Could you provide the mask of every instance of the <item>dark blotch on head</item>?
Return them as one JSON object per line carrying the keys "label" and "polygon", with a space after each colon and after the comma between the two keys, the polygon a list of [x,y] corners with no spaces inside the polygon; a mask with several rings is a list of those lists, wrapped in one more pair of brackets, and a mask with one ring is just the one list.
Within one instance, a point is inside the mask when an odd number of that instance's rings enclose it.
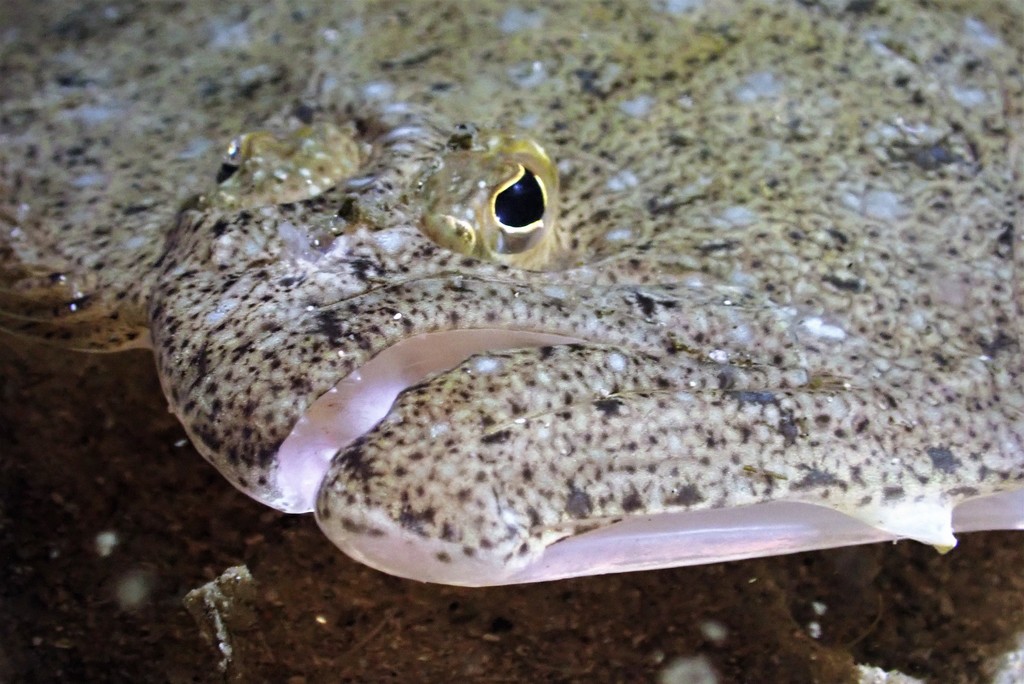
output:
{"label": "dark blotch on head", "polygon": [[776,397],[774,393],[769,391],[736,391],[728,393],[741,404],[772,404],[776,402]]}
{"label": "dark blotch on head", "polygon": [[804,490],[819,487],[839,485],[843,483],[836,476],[829,472],[815,468],[810,468],[805,476],[792,484],[792,489],[797,490]]}
{"label": "dark blotch on head", "polygon": [[621,400],[614,398],[606,398],[594,402],[595,407],[605,416],[610,416],[619,415],[623,403]]}
{"label": "dark blotch on head", "polygon": [[888,486],[883,489],[883,496],[885,501],[892,501],[901,499],[904,497],[905,493],[903,488],[899,486]]}
{"label": "dark blotch on head", "polygon": [[827,274],[821,279],[825,282],[842,291],[854,293],[862,293],[866,291],[867,287],[865,281],[860,278],[851,276],[846,277],[835,274]]}
{"label": "dark blotch on head", "polygon": [[785,446],[793,446],[800,434],[800,430],[791,411],[784,411],[780,418],[778,428],[784,439]]}
{"label": "dark blotch on head", "polygon": [[672,502],[678,505],[687,506],[691,506],[703,502],[705,498],[694,484],[688,484],[679,488],[677,493]]}
{"label": "dark blotch on head", "polygon": [[363,445],[358,441],[350,446],[339,456],[335,456],[338,460],[338,464],[345,472],[349,473],[356,479],[364,482],[377,475],[372,466],[373,459],[366,456],[363,451]]}
{"label": "dark blotch on head", "polygon": [[623,510],[628,513],[634,512],[642,508],[643,504],[642,498],[637,491],[633,490],[623,499],[622,504]]}
{"label": "dark blotch on head", "polygon": [[572,485],[570,485],[570,492],[566,504],[566,511],[572,518],[581,519],[588,517],[591,513],[592,509],[592,503],[590,497],[584,491],[577,489]]}
{"label": "dark blotch on head", "polygon": [[916,165],[922,169],[927,170],[934,170],[946,165],[963,161],[961,157],[940,143],[934,145],[923,145],[912,149],[909,158]]}
{"label": "dark blotch on head", "polygon": [[505,443],[511,437],[511,431],[507,429],[485,435],[480,439],[484,444]]}
{"label": "dark blotch on head", "polygon": [[926,451],[932,462],[934,468],[945,473],[954,473],[960,464],[960,461],[953,454],[949,448],[943,447],[929,447]]}
{"label": "dark blotch on head", "polygon": [[649,317],[653,315],[655,311],[655,300],[647,295],[640,293],[636,293],[635,298],[636,302],[639,306],[644,316]]}
{"label": "dark blotch on head", "polygon": [[318,312],[316,316],[319,332],[326,337],[331,345],[340,345],[343,339],[343,335],[342,326],[338,319],[332,311],[327,310],[323,310]]}

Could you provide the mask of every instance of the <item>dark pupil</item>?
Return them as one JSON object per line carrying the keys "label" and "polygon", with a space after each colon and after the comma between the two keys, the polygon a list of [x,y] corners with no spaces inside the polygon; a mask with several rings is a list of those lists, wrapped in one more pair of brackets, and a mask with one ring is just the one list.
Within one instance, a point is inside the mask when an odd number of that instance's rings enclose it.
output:
{"label": "dark pupil", "polygon": [[540,184],[533,173],[524,168],[523,174],[515,183],[504,190],[497,195],[494,202],[494,209],[495,215],[499,222],[506,226],[517,228],[527,226],[540,220],[544,213],[544,196]]}
{"label": "dark pupil", "polygon": [[222,183],[235,174],[239,168],[237,165],[230,164],[225,162],[221,166],[216,176],[216,183]]}

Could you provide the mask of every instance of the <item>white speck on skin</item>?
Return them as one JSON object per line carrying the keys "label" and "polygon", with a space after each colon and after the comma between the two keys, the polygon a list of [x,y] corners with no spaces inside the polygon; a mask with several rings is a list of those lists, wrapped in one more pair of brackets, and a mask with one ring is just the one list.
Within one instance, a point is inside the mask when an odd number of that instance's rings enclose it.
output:
{"label": "white speck on skin", "polygon": [[516,120],[516,124],[519,128],[526,129],[532,129],[536,127],[540,121],[540,115],[537,113],[528,113],[520,117]]}
{"label": "white speck on skin", "polygon": [[84,125],[95,125],[103,123],[111,119],[125,116],[124,109],[119,107],[113,106],[83,105],[69,109],[62,110],[58,115],[61,119],[69,119],[80,123]]}
{"label": "white speck on skin", "polygon": [[823,616],[827,611],[827,605],[822,602],[817,601],[813,601],[811,604],[812,608],[816,615]]}
{"label": "white speck on skin", "polygon": [[521,62],[511,66],[507,70],[508,76],[512,83],[518,87],[524,89],[531,89],[537,87],[547,79],[547,74],[543,62],[534,60]]}
{"label": "white speck on skin", "polygon": [[703,289],[705,286],[704,280],[698,275],[692,275],[685,278],[683,282],[687,288],[694,289]]}
{"label": "white speck on skin", "polygon": [[430,435],[432,438],[436,438],[447,433],[450,429],[450,425],[446,423],[437,423],[430,426]]}
{"label": "white speck on skin", "polygon": [[240,85],[247,86],[261,83],[269,81],[274,77],[274,67],[266,63],[262,63],[241,70],[237,72],[237,81]]}
{"label": "white speck on skin", "polygon": [[725,350],[718,349],[711,351],[708,355],[709,359],[714,362],[722,364],[728,363],[728,354]]}
{"label": "white speck on skin", "polygon": [[624,169],[610,178],[606,183],[606,187],[609,191],[616,192],[621,192],[639,185],[639,180],[635,174],[630,169]]}
{"label": "white speck on skin", "polygon": [[340,84],[339,79],[332,74],[325,74],[319,85],[319,91],[322,96],[327,94],[336,92]]}
{"label": "white speck on skin", "polygon": [[392,230],[385,230],[372,233],[372,237],[381,250],[388,254],[394,254],[402,250],[406,243],[406,237],[402,233]]}
{"label": "white speck on skin", "polygon": [[346,180],[345,184],[347,189],[357,191],[370,185],[376,180],[376,176],[371,175],[362,176],[356,177]]}
{"label": "white speck on skin", "polygon": [[233,310],[239,305],[239,300],[232,298],[228,298],[220,301],[216,307],[210,312],[206,316],[204,320],[209,325],[214,325],[218,324]]}
{"label": "white speck on skin", "polygon": [[114,549],[119,544],[119,538],[116,532],[112,530],[106,530],[97,534],[95,540],[95,548],[97,555],[104,558],[110,556]]}
{"label": "white speck on skin", "polygon": [[475,359],[473,363],[473,368],[476,373],[481,374],[487,374],[497,372],[502,368],[502,364],[500,360],[493,357],[482,356]]}
{"label": "white speck on skin", "polygon": [[652,0],[651,6],[654,11],[662,12],[673,15],[679,15],[690,12],[701,7],[705,4],[703,0]]}
{"label": "white speck on skin", "polygon": [[635,118],[646,118],[656,102],[655,97],[648,95],[640,95],[638,97],[619,103],[619,110],[629,116]]}
{"label": "white speck on skin", "polygon": [[916,331],[923,331],[928,325],[928,319],[923,311],[915,310],[910,312],[906,319],[908,327]]}
{"label": "white speck on skin", "polygon": [[244,47],[252,41],[248,29],[248,25],[245,21],[229,24],[224,19],[216,18],[208,22],[207,27],[211,35],[209,45],[212,49],[223,50]]}
{"label": "white speck on skin", "polygon": [[783,88],[778,79],[770,72],[756,72],[749,75],[736,90],[734,94],[738,102],[749,103],[764,99],[772,99],[781,95]]}
{"label": "white speck on skin", "polygon": [[553,285],[549,285],[542,288],[542,294],[553,299],[563,300],[567,297],[567,293],[563,287]]}
{"label": "white speck on skin", "polygon": [[384,108],[384,113],[388,115],[399,115],[406,114],[412,111],[412,106],[407,102],[397,101],[386,104]]}
{"label": "white speck on skin", "polygon": [[544,20],[543,13],[538,10],[529,11],[519,7],[511,7],[504,13],[499,21],[498,27],[501,32],[506,34],[510,34],[526,30],[534,31],[539,29],[543,26]]}
{"label": "white speck on skin", "polygon": [[284,244],[288,253],[294,258],[312,262],[316,261],[320,255],[312,250],[309,240],[308,235],[302,231],[289,221],[283,221],[278,223],[276,227],[278,235]]}
{"label": "white speck on skin", "polygon": [[809,636],[814,639],[820,639],[822,632],[821,624],[816,621],[808,622],[807,631]]}
{"label": "white speck on skin", "polygon": [[996,34],[992,32],[984,22],[976,18],[969,17],[964,20],[964,27],[968,40],[978,47],[987,50],[1002,47],[1003,42]]}
{"label": "white speck on skin", "polygon": [[979,106],[987,102],[988,98],[987,93],[983,90],[975,88],[968,88],[957,86],[952,86],[951,93],[954,99],[963,106],[967,108],[971,108]]}
{"label": "white speck on skin", "polygon": [[203,137],[199,137],[191,139],[186,147],[177,155],[177,159],[194,159],[198,158],[207,152],[213,145],[212,141]]}
{"label": "white speck on skin", "polygon": [[426,130],[422,126],[414,125],[397,126],[390,130],[379,139],[383,142],[390,143],[405,139],[417,139],[422,137]]}
{"label": "white speck on skin", "polygon": [[886,221],[895,221],[907,216],[909,212],[896,193],[885,190],[870,190],[864,195],[859,208],[861,213],[869,218]]}
{"label": "white speck on skin", "polygon": [[749,226],[758,220],[758,214],[754,211],[746,206],[735,205],[726,208],[720,214],[718,219],[729,227],[735,228]]}
{"label": "white speck on skin", "polygon": [[634,236],[632,229],[625,227],[619,227],[608,231],[605,235],[605,240],[612,242],[626,241],[631,240]]}
{"label": "white speck on skin", "polygon": [[729,283],[741,289],[747,289],[756,288],[759,281],[756,277],[749,273],[742,271],[734,271],[729,278]]}
{"label": "white speck on skin", "polygon": [[729,336],[738,343],[743,345],[747,345],[753,343],[754,336],[749,326],[742,324],[738,324],[733,327]]}
{"label": "white speck on skin", "polygon": [[609,354],[607,362],[610,369],[616,372],[621,372],[625,370],[627,364],[626,359],[622,354],[616,353]]}
{"label": "white speck on skin", "polygon": [[70,183],[72,187],[79,188],[84,188],[104,185],[108,182],[109,178],[108,174],[98,173],[86,173],[78,176],[72,179]]}
{"label": "white speck on skin", "polygon": [[821,338],[839,341],[846,339],[846,332],[838,326],[826,323],[819,317],[812,317],[800,321],[799,326],[811,334]]}
{"label": "white speck on skin", "polygon": [[388,100],[392,98],[396,89],[392,83],[385,81],[372,81],[363,86],[363,95],[366,99],[379,101],[382,100]]}

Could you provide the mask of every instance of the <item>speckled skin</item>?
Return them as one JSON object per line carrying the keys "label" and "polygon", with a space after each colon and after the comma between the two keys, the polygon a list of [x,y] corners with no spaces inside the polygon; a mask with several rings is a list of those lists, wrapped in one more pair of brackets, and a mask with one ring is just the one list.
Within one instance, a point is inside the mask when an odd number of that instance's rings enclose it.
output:
{"label": "speckled skin", "polygon": [[[35,144],[52,124],[48,118],[7,135],[3,183],[31,209],[8,218],[37,241],[16,235],[7,248],[24,262],[38,262],[50,248],[65,256],[79,310],[55,323],[42,314],[68,292],[35,280],[9,265],[0,325],[90,348],[131,345],[151,335],[166,396],[201,452],[246,493],[269,501],[277,448],[310,403],[378,352],[414,334],[458,328],[507,328],[570,335],[587,344],[493,353],[496,369],[477,373],[476,358],[405,392],[383,423],[336,456],[316,508],[322,524],[355,536],[384,536],[381,515],[414,536],[438,541],[437,563],[481,555],[520,564],[574,530],[624,516],[792,499],[824,504],[898,531],[893,519],[920,504],[949,507],[965,498],[1024,487],[1020,335],[1021,65],[1021,11],[987,4],[969,21],[956,11],[845,11],[826,6],[729,4],[680,13],[607,4],[582,11],[573,3],[518,15],[503,5],[470,11],[439,3],[437,10],[397,18],[355,10],[299,56],[313,73],[296,108],[269,120],[268,129],[293,130],[300,119],[350,124],[365,156],[359,174],[308,200],[280,205],[258,197],[243,212],[187,200],[187,193],[153,193],[145,212],[115,202],[121,183],[157,181],[143,159],[102,189],[98,209],[63,231],[56,228],[65,209],[28,199],[53,177],[49,164],[33,176],[10,150]],[[560,226],[567,246],[542,273],[450,254],[417,229],[423,209],[417,186],[460,123],[527,133],[560,164]],[[152,142],[167,173],[194,192],[210,192],[216,165],[201,168]],[[228,140],[241,120],[224,106],[225,119],[194,114],[205,136]],[[160,96],[175,97],[172,87],[153,83]]]}

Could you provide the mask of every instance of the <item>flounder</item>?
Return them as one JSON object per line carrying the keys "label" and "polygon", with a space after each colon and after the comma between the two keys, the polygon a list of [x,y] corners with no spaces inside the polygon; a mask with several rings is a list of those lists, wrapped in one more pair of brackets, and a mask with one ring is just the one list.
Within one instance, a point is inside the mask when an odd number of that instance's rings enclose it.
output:
{"label": "flounder", "polygon": [[[268,7],[198,47],[180,26],[185,61],[153,60],[146,75],[106,54],[89,58],[111,68],[76,85],[13,82],[3,101],[0,328],[89,351],[152,346],[167,399],[200,453],[248,496],[283,511],[314,512],[323,531],[350,556],[392,574],[433,582],[482,586],[706,562],[902,538],[951,549],[958,531],[1024,528],[1024,399],[1021,345],[1021,11],[1008,3],[982,3],[971,11],[825,3],[574,3],[530,9],[437,2],[395,15],[378,6],[323,7],[307,45],[255,38],[296,17]],[[271,91],[248,113],[243,102],[265,84]],[[247,67],[234,76],[229,60],[235,53]]]}

